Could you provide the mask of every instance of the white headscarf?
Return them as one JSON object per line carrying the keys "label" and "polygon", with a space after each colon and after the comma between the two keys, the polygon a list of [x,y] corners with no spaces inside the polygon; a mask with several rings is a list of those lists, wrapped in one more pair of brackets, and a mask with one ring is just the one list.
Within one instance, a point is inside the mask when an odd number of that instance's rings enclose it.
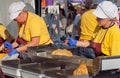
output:
{"label": "white headscarf", "polygon": [[118,17],[118,9],[116,5],[110,1],[104,1],[100,3],[99,4],[96,9],[93,13],[98,17],[100,18],[104,18],[115,19],[113,18]]}

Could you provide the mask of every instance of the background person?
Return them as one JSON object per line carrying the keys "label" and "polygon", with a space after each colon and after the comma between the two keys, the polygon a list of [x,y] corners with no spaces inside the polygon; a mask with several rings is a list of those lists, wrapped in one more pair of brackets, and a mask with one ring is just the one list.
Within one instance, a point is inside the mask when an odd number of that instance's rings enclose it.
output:
{"label": "background person", "polygon": [[80,33],[80,22],[82,14],[86,11],[85,7],[84,7],[80,5],[79,5],[74,9],[76,9],[76,13],[77,13],[73,22],[73,29],[72,34],[72,38],[77,39],[77,36],[79,39]]}

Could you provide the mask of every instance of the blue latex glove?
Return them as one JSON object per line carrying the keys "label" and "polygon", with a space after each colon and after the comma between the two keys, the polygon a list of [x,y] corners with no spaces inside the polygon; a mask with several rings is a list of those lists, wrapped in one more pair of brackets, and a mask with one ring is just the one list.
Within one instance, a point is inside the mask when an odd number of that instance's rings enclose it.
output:
{"label": "blue latex glove", "polygon": [[8,49],[12,49],[12,44],[11,43],[6,41],[4,44],[4,47]]}
{"label": "blue latex glove", "polygon": [[72,46],[76,46],[77,40],[76,40],[72,38],[68,38],[68,45]]}
{"label": "blue latex glove", "polygon": [[8,54],[10,56],[11,56],[18,53],[19,52],[15,49],[11,50]]}

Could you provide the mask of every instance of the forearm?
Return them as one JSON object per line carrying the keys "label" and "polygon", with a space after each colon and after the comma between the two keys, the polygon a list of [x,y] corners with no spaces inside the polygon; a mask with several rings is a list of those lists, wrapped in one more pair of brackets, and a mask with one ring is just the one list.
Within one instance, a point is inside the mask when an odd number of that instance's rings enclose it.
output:
{"label": "forearm", "polygon": [[0,47],[0,51],[2,51],[4,47],[4,45],[3,43]]}
{"label": "forearm", "polygon": [[90,46],[90,42],[88,41],[77,41],[77,42],[76,46],[79,47],[86,47]]}
{"label": "forearm", "polygon": [[19,45],[15,40],[12,44],[12,48],[15,48],[19,46]]}
{"label": "forearm", "polygon": [[19,47],[17,48],[16,48],[18,52],[22,52],[27,50],[28,47],[33,46],[37,46],[39,45],[31,42],[27,44]]}

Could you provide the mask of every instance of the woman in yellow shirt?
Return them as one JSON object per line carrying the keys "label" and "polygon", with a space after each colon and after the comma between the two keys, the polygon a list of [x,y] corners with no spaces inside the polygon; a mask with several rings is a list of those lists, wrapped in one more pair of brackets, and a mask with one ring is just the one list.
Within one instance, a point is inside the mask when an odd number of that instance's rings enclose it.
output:
{"label": "woman in yellow shirt", "polygon": [[[81,21],[80,28],[81,32],[80,33],[80,39],[78,40],[83,41],[87,41],[92,40],[92,37],[93,33],[98,26],[97,27],[98,24],[96,20],[96,17],[93,13],[95,9],[93,9],[86,11],[81,17]],[[82,55],[89,58],[95,58],[96,56],[92,48],[88,47],[79,47],[79,52],[75,52],[78,54],[76,55]]]}
{"label": "woman in yellow shirt", "polygon": [[0,59],[2,59],[2,57],[6,56],[6,53],[2,52],[5,50],[3,50],[4,44],[5,41],[10,42],[12,42],[14,39],[10,34],[4,25],[0,23]]}
{"label": "woman in yellow shirt", "polygon": [[[102,44],[101,45],[101,47],[98,47],[97,45],[93,46],[95,47],[91,46],[94,50],[96,53],[95,46],[98,49],[100,49],[102,53],[109,56],[120,55],[120,40],[119,42],[120,36],[119,37],[120,33],[120,30],[117,24],[116,25],[116,21],[115,21],[118,15],[118,9],[116,5],[109,1],[104,1],[102,2],[98,5],[96,9],[93,13],[93,15],[94,13],[96,17],[97,15],[97,19],[96,19],[100,28],[99,29],[94,31],[93,40],[91,41],[98,43]],[[68,39],[68,44],[74,46],[87,47],[91,45],[92,44],[88,41],[85,42],[81,41],[77,41],[71,38]]]}
{"label": "woman in yellow shirt", "polygon": [[92,39],[92,37],[93,33],[96,28],[98,24],[96,20],[96,17],[93,13],[95,9],[93,9],[86,11],[81,17],[81,23],[80,28],[81,30],[80,35],[80,39],[78,40],[83,40],[87,41]]}
{"label": "woman in yellow shirt", "polygon": [[[19,31],[19,35],[18,37],[12,45],[12,49],[13,48],[8,54],[10,56],[19,52],[22,52],[27,50],[27,47],[34,46],[43,45],[47,45],[51,43],[53,43],[51,39],[50,38],[46,25],[43,19],[37,15],[33,13],[29,12],[28,11],[24,9],[26,5],[21,1],[17,2],[15,2],[10,5],[9,9],[10,19],[15,21],[17,22],[19,26],[18,25]],[[12,44],[6,43],[3,45],[7,48]],[[19,47],[20,44],[22,44],[24,45]],[[19,48],[14,48],[17,47]]]}
{"label": "woman in yellow shirt", "polygon": [[4,25],[0,23],[0,46],[2,46],[2,44],[6,41],[10,42],[13,41],[14,38],[12,37]]}

